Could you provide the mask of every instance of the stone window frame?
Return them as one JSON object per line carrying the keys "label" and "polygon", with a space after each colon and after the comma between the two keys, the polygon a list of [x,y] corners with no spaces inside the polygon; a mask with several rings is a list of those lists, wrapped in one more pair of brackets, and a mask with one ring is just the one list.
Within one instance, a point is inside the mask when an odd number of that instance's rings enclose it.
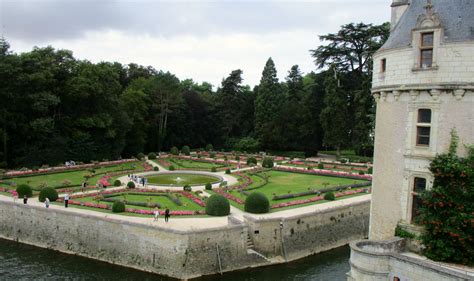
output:
{"label": "stone window frame", "polygon": [[[439,27],[424,27],[420,28],[417,28],[412,31],[412,46],[414,54],[414,61],[412,69],[413,72],[420,71],[432,71],[440,69],[437,63],[438,55],[438,50],[441,44],[443,33],[443,29]],[[423,68],[421,64],[422,59],[421,56],[422,50],[428,49],[432,49],[432,63],[431,67]],[[423,34],[427,34],[429,33],[433,33],[433,46],[425,47],[422,46],[422,38]]]}
{"label": "stone window frame", "polygon": [[415,187],[415,180],[416,178],[420,178],[425,179],[425,190],[429,190],[431,189],[432,179],[432,175],[429,173],[416,172],[411,175],[409,181],[408,180],[409,188],[408,204],[406,211],[406,215],[407,221],[410,224],[415,224],[413,221],[413,207],[414,197],[418,195],[418,193],[414,191]]}
{"label": "stone window frame", "polygon": [[[436,101],[411,101],[409,104],[409,113],[408,117],[409,127],[409,136],[406,141],[406,155],[418,157],[426,157],[430,158],[436,156],[436,149],[438,141],[437,139],[438,133],[438,122],[437,122],[440,110],[439,100]],[[429,146],[423,145],[421,146],[417,145],[418,109],[431,109],[431,119],[430,142]],[[435,90],[428,91],[424,91],[414,91],[416,96],[421,93],[429,93]]]}
{"label": "stone window frame", "polygon": [[[433,112],[431,108],[427,107],[421,107],[417,109],[416,114],[416,119],[417,117],[416,124],[416,136],[415,145],[418,147],[428,147],[431,145],[432,133],[431,126],[432,128],[432,120]],[[420,135],[420,129],[423,128],[429,128],[428,144],[425,144],[419,143]],[[430,122],[426,122],[420,121],[421,113],[422,110],[429,110],[430,116]]]}

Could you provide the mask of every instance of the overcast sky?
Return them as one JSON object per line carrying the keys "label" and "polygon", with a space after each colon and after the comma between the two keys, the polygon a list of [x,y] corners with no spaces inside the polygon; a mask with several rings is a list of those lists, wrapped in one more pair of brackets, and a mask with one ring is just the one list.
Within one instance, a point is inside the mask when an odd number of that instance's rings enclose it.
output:
{"label": "overcast sky", "polygon": [[275,62],[280,79],[284,79],[292,65],[297,64],[306,73],[316,69],[309,52],[320,44],[318,35],[335,32],[345,23],[358,22],[379,24],[390,20],[390,0],[359,0],[261,1],[239,0],[203,1],[111,0],[0,0],[0,18],[3,34],[15,52],[29,51],[34,46],[44,47],[48,45],[73,51],[76,58],[94,61],[116,61],[126,64],[132,62],[144,65],[150,65],[159,70],[170,71],[181,79],[190,78],[198,82],[207,81],[216,86],[234,69],[243,69],[244,84],[254,85],[258,84],[265,61],[271,56]]}

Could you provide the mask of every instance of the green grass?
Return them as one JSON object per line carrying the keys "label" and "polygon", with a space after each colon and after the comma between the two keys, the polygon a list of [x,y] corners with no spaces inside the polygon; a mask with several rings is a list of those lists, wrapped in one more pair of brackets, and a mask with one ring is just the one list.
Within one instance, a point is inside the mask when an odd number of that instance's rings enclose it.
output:
{"label": "green grass", "polygon": [[[84,175],[90,173],[87,168],[82,170],[66,171],[65,172],[31,176],[14,178],[6,179],[6,181],[10,181],[16,183],[16,185],[23,184],[29,184],[34,189],[39,189],[39,186],[43,183],[51,187],[55,187],[62,186],[64,181],[67,180],[71,182],[71,185],[80,185],[84,180]],[[143,171],[142,162],[134,162],[132,163],[125,163],[111,166],[101,167],[94,168],[97,173],[113,172],[121,170],[132,170],[135,166],[135,172]],[[89,185],[93,185],[105,174],[101,174],[93,177],[88,180]]]}
{"label": "green grass", "polygon": [[[172,165],[177,169],[190,169],[207,171],[211,171],[212,168],[220,169],[220,170],[224,169],[227,165],[213,163],[203,162],[185,159],[171,158],[165,158],[167,159],[162,159],[168,162]],[[159,164],[161,163],[157,160],[153,160],[155,163]],[[232,166],[228,166],[231,167],[232,169]],[[164,167],[167,168],[169,167]]]}
{"label": "green grass", "polygon": [[[184,204],[181,206],[178,205],[165,196],[157,196],[135,195],[125,195],[125,196],[117,194],[118,195],[111,198],[116,198],[125,199],[129,201],[140,202],[148,202],[157,203],[161,205],[161,209],[165,209],[167,207],[172,211],[182,211],[186,210],[191,211],[197,211],[204,210],[204,207],[199,206],[191,200],[183,196],[179,196],[179,200]],[[98,203],[93,197],[85,197],[81,198],[73,199],[74,201],[85,202],[89,202]],[[143,207],[139,206],[130,205],[126,205],[127,208],[145,210],[153,210],[154,208]],[[103,209],[84,207],[91,210],[100,210],[107,212],[111,212],[108,210],[102,210]],[[110,206],[114,203],[110,202],[100,201],[101,204],[106,204]]]}
{"label": "green grass", "polygon": [[[308,199],[317,196],[315,194],[293,198],[278,200],[272,200],[274,195],[282,195],[290,193],[298,193],[308,191],[309,188],[315,190],[340,185],[345,185],[366,182],[363,180],[358,180],[325,176],[304,174],[276,171],[260,172],[260,174],[265,173],[268,177],[268,183],[262,187],[252,190],[248,190],[249,193],[256,192],[262,192],[270,201],[270,205],[275,204],[298,200]],[[262,183],[263,179],[257,175],[247,174],[252,178],[253,182],[249,187],[250,188],[260,185]],[[236,190],[231,190],[230,193],[234,196],[245,200],[246,196]],[[240,205],[236,204],[235,207],[241,207]],[[309,206],[316,203],[308,203]],[[307,205],[298,205],[299,207]],[[327,186],[323,185],[327,182]]]}
{"label": "green grass", "polygon": [[[205,175],[198,174],[176,173],[170,174],[161,174],[153,176],[148,176],[148,181],[150,184],[169,185],[178,185],[183,186],[188,184],[191,185],[204,185],[207,183],[213,183],[221,180],[216,177]],[[179,181],[178,179],[179,176]]]}

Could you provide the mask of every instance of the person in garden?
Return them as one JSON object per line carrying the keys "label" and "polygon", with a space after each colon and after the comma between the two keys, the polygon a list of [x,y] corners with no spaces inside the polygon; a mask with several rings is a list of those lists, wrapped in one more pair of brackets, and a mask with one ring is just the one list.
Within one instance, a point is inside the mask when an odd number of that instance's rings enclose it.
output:
{"label": "person in garden", "polygon": [[81,193],[82,191],[83,193],[86,186],[87,185],[85,181],[82,183]]}
{"label": "person in garden", "polygon": [[28,199],[27,195],[24,195],[23,200],[23,204],[27,204]]}
{"label": "person in garden", "polygon": [[15,190],[15,192],[13,192],[13,199],[14,203],[16,203],[18,198],[18,194]]}
{"label": "person in garden", "polygon": [[154,221],[158,221],[159,213],[159,211],[157,207],[156,206],[153,213],[154,215]]}
{"label": "person in garden", "polygon": [[69,195],[70,194],[66,193],[64,199],[65,208],[68,208],[69,199]]}
{"label": "person in garden", "polygon": [[49,198],[47,197],[46,196],[45,203],[45,207],[48,208],[49,208],[50,202]]}
{"label": "person in garden", "polygon": [[169,208],[166,208],[165,213],[165,222],[167,223],[169,220],[170,215],[170,211]]}

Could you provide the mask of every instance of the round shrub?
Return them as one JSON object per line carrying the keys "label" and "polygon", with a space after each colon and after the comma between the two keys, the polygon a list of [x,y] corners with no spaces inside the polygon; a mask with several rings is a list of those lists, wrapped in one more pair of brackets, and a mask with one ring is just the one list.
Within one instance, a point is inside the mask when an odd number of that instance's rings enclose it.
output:
{"label": "round shrub", "polygon": [[359,171],[358,174],[360,175],[364,175],[365,174],[364,171]]}
{"label": "round shrub", "polygon": [[251,213],[258,213],[256,214],[264,213],[268,213],[270,209],[270,204],[268,199],[263,193],[257,192],[253,192],[255,193],[252,193],[246,198],[245,203],[245,211]]}
{"label": "round shrub", "polygon": [[114,186],[116,186],[117,187],[122,185],[121,181],[117,179],[117,180],[114,181]]}
{"label": "round shrub", "polygon": [[211,170],[211,172],[216,172],[217,171],[216,167],[212,167]]}
{"label": "round shrub", "polygon": [[324,165],[321,163],[319,163],[317,167],[319,169],[324,169]]}
{"label": "round shrub", "polygon": [[170,154],[175,155],[179,155],[179,151],[177,147],[172,147],[170,151]]}
{"label": "round shrub", "polygon": [[216,158],[216,153],[212,152],[208,155],[210,155],[210,158]]}
{"label": "round shrub", "polygon": [[184,191],[190,191],[188,192],[192,191],[192,187],[189,185],[185,185],[183,188]]}
{"label": "round shrub", "polygon": [[156,153],[152,152],[148,154],[148,159],[153,160],[151,159],[156,159],[157,157]]}
{"label": "round shrub", "polygon": [[247,165],[256,165],[257,163],[257,159],[254,157],[248,157],[247,160]]}
{"label": "round shrub", "polygon": [[231,174],[231,170],[230,169],[226,169],[225,172],[225,174]]}
{"label": "round shrub", "polygon": [[171,165],[168,167],[169,171],[174,171],[175,169],[176,168],[172,165]]}
{"label": "round shrub", "polygon": [[206,151],[212,151],[213,149],[213,145],[211,144],[207,144],[205,148]]}
{"label": "round shrub", "polygon": [[137,157],[139,160],[143,160],[145,157],[146,156],[142,153],[139,153],[137,156]]}
{"label": "round shrub", "polygon": [[136,187],[134,182],[133,181],[129,181],[127,184],[127,188],[128,188],[132,189]]}
{"label": "round shrub", "polygon": [[325,192],[324,199],[326,200],[333,201],[335,200],[335,196],[333,192],[327,192],[326,194]]}
{"label": "round shrub", "polygon": [[224,216],[229,215],[230,211],[230,204],[228,200],[229,199],[227,199],[221,195],[214,194],[207,199],[206,204],[206,214],[213,216]]}
{"label": "round shrub", "polygon": [[183,146],[181,150],[181,151],[184,155],[189,156],[190,154],[190,147],[188,146]]}
{"label": "round shrub", "polygon": [[369,168],[367,173],[370,174],[374,173],[373,172],[373,168],[371,167]]}
{"label": "round shrub", "polygon": [[159,171],[159,167],[155,166],[154,166],[153,170],[155,171]]}
{"label": "round shrub", "polygon": [[22,198],[26,195],[28,198],[33,196],[33,191],[31,187],[29,185],[25,184],[20,184],[16,189],[17,194],[18,192],[18,197],[21,198]]}
{"label": "round shrub", "polygon": [[240,156],[238,155],[235,156],[235,161],[240,161]]}
{"label": "round shrub", "polygon": [[115,201],[112,206],[112,212],[117,213],[124,212],[125,210],[125,206],[124,202],[120,201]]}
{"label": "round shrub", "polygon": [[273,168],[274,164],[273,159],[269,157],[265,157],[263,160],[262,165],[262,167],[267,168]]}
{"label": "round shrub", "polygon": [[57,191],[53,188],[49,187],[46,187],[41,190],[39,194],[39,198],[38,198],[40,202],[44,202],[48,197],[51,202],[57,201],[56,200],[58,199],[58,195]]}
{"label": "round shrub", "polygon": [[208,183],[205,185],[205,189],[208,190],[212,190],[212,184],[210,183]]}

